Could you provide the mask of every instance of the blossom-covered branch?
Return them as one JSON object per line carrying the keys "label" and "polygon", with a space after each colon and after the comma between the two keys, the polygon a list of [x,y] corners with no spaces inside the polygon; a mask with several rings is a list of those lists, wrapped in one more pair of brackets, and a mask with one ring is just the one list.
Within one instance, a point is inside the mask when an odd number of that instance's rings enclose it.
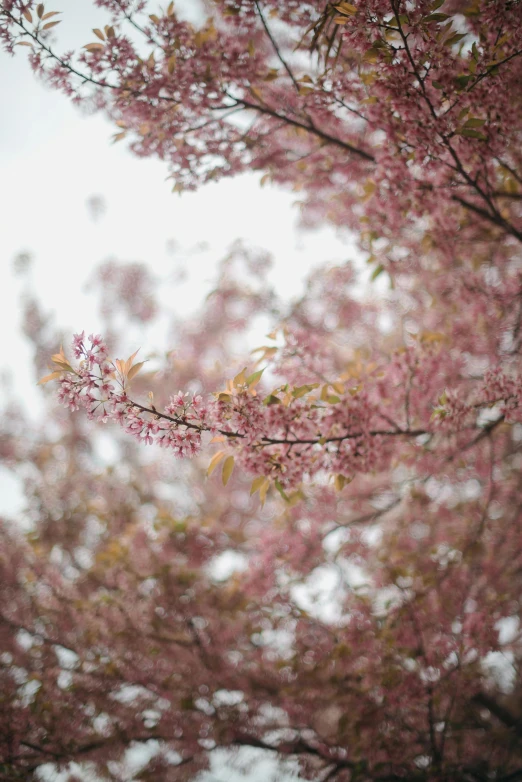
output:
{"label": "blossom-covered branch", "polygon": [[[117,422],[142,444],[155,443],[181,457],[192,457],[200,451],[203,433],[211,434],[214,442],[228,442],[229,448],[215,453],[209,468],[209,475],[223,459],[223,481],[228,482],[236,459],[250,473],[256,475],[252,488],[264,496],[272,478],[285,497],[284,489],[296,489],[305,478],[320,474],[333,474],[339,489],[357,474],[385,468],[394,453],[392,440],[411,440],[415,443],[436,437],[435,449],[444,450],[440,439],[479,428],[479,436],[461,447],[466,449],[492,428],[479,423],[482,409],[497,407],[494,425],[505,419],[518,420],[522,388],[521,380],[511,380],[498,371],[490,372],[473,395],[474,401],[460,399],[459,394],[445,390],[422,427],[400,426],[389,417],[388,404],[378,405],[375,389],[359,386],[349,387],[340,380],[327,384],[310,383],[292,387],[287,383],[264,395],[258,394],[263,369],[246,376],[246,368],[227,384],[227,389],[206,400],[199,394],[176,393],[163,410],[155,408],[152,395],[148,406],[129,397],[129,385],[145,362],[134,363],[136,352],[127,361],[109,360],[106,346],[101,337],[82,333],[74,336],[73,351],[79,365],[72,367],[62,350],[52,358],[57,370],[40,381],[59,380],[59,400],[73,412],[83,406],[91,420]],[[380,374],[389,374],[392,383],[390,367]],[[380,384],[386,386],[386,380],[381,377]]]}

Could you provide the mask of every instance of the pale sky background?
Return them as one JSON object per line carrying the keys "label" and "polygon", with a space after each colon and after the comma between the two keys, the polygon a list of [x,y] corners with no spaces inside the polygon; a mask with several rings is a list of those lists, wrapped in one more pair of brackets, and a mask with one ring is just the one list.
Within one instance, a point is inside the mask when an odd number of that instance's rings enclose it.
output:
{"label": "pale sky background", "polygon": [[[270,251],[276,261],[269,277],[279,293],[291,298],[302,292],[302,279],[313,266],[325,261],[341,261],[357,257],[353,245],[335,235],[333,229],[302,233],[297,230],[298,209],[293,206],[299,195],[259,185],[260,174],[245,175],[202,188],[197,194],[173,195],[164,162],[133,157],[124,144],[110,144],[115,127],[100,115],[86,117],[63,96],[48,89],[35,79],[26,61],[26,50],[21,46],[14,59],[0,52],[0,263],[0,318],[2,329],[1,371],[9,371],[16,397],[37,416],[42,394],[35,384],[30,346],[21,334],[21,294],[27,285],[27,278],[13,274],[13,261],[21,251],[32,254],[31,289],[65,332],[100,330],[95,296],[85,292],[85,284],[98,264],[108,258],[144,262],[161,280],[170,277],[177,266],[176,257],[169,253],[169,241],[175,240],[183,259],[196,244],[207,243],[209,250],[190,255],[187,282],[172,288],[172,310],[181,315],[197,308],[210,290],[218,262],[237,238]],[[87,0],[55,0],[45,10],[63,10],[63,22],[55,30],[56,51],[82,46],[93,39],[92,28],[102,26],[107,18]],[[273,767],[269,760],[254,763],[256,771],[246,777],[218,764],[215,773],[205,776],[205,782],[238,782],[245,779],[271,782]],[[14,514],[24,499],[7,471],[0,471],[0,513]],[[94,222],[87,201],[94,196],[102,196],[107,208],[105,214]],[[157,345],[142,344],[145,353]],[[59,780],[53,772],[46,779]]]}

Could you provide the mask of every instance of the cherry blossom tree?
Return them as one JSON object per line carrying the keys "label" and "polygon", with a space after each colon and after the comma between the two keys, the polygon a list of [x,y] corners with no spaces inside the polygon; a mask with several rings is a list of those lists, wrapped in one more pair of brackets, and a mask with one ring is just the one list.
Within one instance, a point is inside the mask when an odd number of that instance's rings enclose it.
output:
{"label": "cherry blossom tree", "polygon": [[[249,170],[260,171],[261,180],[297,190],[305,226],[328,222],[356,233],[378,294],[359,296],[353,265],[324,266],[311,275],[300,301],[278,301],[266,282],[267,257],[237,245],[223,263],[215,291],[197,320],[173,325],[176,347],[154,376],[136,354],[121,360],[111,313],[120,305],[126,317],[150,321],[158,310],[146,268],[113,264],[97,272],[102,285],[124,289],[121,300],[104,297],[108,336],[75,334],[70,350],[53,351],[53,371],[42,380],[57,385],[60,408],[48,396],[49,418],[32,439],[18,435],[28,429],[19,410],[5,417],[2,460],[26,480],[28,533],[7,522],[2,533],[2,772],[6,779],[28,778],[45,764],[91,763],[101,778],[129,779],[125,753],[138,744],[146,755],[135,779],[196,779],[220,751],[248,747],[271,754],[285,768],[313,780],[514,780],[522,778],[520,657],[522,376],[520,362],[522,307],[522,162],[521,158],[522,8],[518,0],[361,0],[332,4],[319,0],[216,0],[203,4],[199,25],[185,22],[173,3],[163,10],[144,2],[97,0],[109,18],[79,55],[59,52],[52,40],[58,16],[39,3],[2,0],[0,32],[8,52],[27,45],[32,66],[51,86],[109,116],[136,154],[164,159],[177,192]],[[236,348],[254,316],[265,313],[274,323],[266,344],[242,362]],[[25,331],[34,340],[39,369],[60,337],[43,334],[34,311]],[[105,423],[123,458],[103,471],[95,443]]]}

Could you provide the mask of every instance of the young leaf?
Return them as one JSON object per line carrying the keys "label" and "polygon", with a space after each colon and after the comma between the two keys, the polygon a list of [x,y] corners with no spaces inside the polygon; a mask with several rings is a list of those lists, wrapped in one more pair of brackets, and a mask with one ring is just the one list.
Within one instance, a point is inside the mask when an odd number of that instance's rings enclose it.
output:
{"label": "young leaf", "polygon": [[351,4],[346,2],[342,2],[341,4],[334,6],[334,7],[339,13],[347,15],[355,15],[357,12],[357,7]]}
{"label": "young leaf", "polygon": [[302,398],[312,390],[318,387],[318,384],[307,384],[302,386],[297,387],[292,390],[292,397],[295,399]]}
{"label": "young leaf", "polygon": [[261,369],[253,373],[248,377],[247,377],[245,382],[248,387],[251,388],[255,387],[259,382],[265,369]]}
{"label": "young leaf", "polygon": [[253,480],[250,491],[250,496],[251,496],[261,489],[261,487],[267,480],[265,476],[259,476]]}
{"label": "young leaf", "polygon": [[425,23],[436,22],[441,22],[447,20],[449,17],[449,15],[442,13],[432,13],[420,20]]}
{"label": "young leaf", "polygon": [[276,404],[281,404],[281,399],[275,395],[273,394],[269,394],[263,401],[263,402],[266,406],[270,406]]}
{"label": "young leaf", "polygon": [[233,378],[233,381],[234,387],[238,388],[239,387],[245,385],[246,381],[246,375],[245,377],[246,368],[246,366],[244,369]]}
{"label": "young leaf", "polygon": [[282,485],[278,479],[276,479],[275,482],[275,486],[277,490],[283,499],[287,502],[289,502],[289,498],[287,494],[285,492]]}
{"label": "young leaf", "polygon": [[334,481],[334,486],[336,490],[337,491],[341,491],[344,487],[346,484],[346,479],[344,475],[340,474],[339,474],[335,476]]}
{"label": "young leaf", "polygon": [[235,460],[233,456],[228,456],[225,460],[223,465],[222,476],[222,481],[224,486],[226,486],[233,472],[234,468]]}
{"label": "young leaf", "polygon": [[328,403],[329,404],[336,404],[340,402],[341,401],[339,397],[336,395],[328,395],[326,399],[326,400]]}
{"label": "young leaf", "polygon": [[215,469],[225,456],[225,451],[218,451],[212,458],[207,469],[207,476],[210,477]]}
{"label": "young leaf", "polygon": [[60,367],[60,370],[63,371],[74,372],[67,359],[63,351],[63,347],[61,347],[60,352],[51,356],[51,359],[53,363]]}
{"label": "young leaf", "polygon": [[263,507],[266,500],[267,493],[269,489],[270,485],[270,482],[268,478],[266,478],[264,483],[261,486],[259,490],[259,496],[261,504],[262,508]]}
{"label": "young leaf", "polygon": [[136,376],[144,365],[145,361],[142,361],[132,366],[128,372],[128,380],[132,380],[132,378]]}
{"label": "young leaf", "polygon": [[458,34],[453,35],[445,41],[445,45],[449,46],[453,45],[458,42],[464,38],[466,34],[460,34],[456,33]]}
{"label": "young leaf", "polygon": [[55,371],[39,380],[37,384],[41,385],[45,384],[50,381],[58,378],[62,376],[62,371]]}
{"label": "young leaf", "polygon": [[376,280],[382,273],[384,270],[384,266],[380,263],[375,269],[372,274],[370,278],[372,282],[373,281]]}
{"label": "young leaf", "polygon": [[66,363],[67,361],[66,357],[63,350],[63,346],[61,346],[59,353],[51,355],[51,360],[56,363]]}
{"label": "young leaf", "polygon": [[482,127],[486,122],[486,120],[473,117],[465,121],[464,128],[475,128]]}
{"label": "young leaf", "polygon": [[478,139],[484,141],[488,140],[486,135],[477,130],[468,127],[464,127],[459,131],[459,135],[466,137]]}

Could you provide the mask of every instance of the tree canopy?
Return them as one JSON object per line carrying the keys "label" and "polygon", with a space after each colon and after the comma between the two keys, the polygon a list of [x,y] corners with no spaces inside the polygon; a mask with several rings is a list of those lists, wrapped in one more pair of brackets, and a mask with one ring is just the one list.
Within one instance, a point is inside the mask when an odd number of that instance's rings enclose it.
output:
{"label": "tree canopy", "polygon": [[[212,0],[202,4],[200,24],[189,24],[176,6],[126,0],[96,0],[109,19],[79,53],[59,51],[53,40],[60,17],[39,3],[1,0],[0,36],[9,53],[25,45],[34,71],[49,84],[115,121],[115,140],[128,143],[136,154],[164,159],[176,193],[252,169],[266,182],[297,191],[304,225],[331,224],[354,231],[379,292],[362,298],[356,291],[358,264],[325,265],[310,276],[301,300],[277,301],[266,280],[267,257],[238,244],[220,266],[217,285],[198,318],[176,323],[176,348],[155,376],[137,355],[118,360],[118,333],[73,335],[72,347],[58,350],[32,319],[26,331],[35,344],[38,369],[59,397],[47,394],[48,420],[28,439],[21,410],[4,417],[1,459],[24,476],[30,532],[22,533],[16,519],[5,520],[1,535],[0,772],[6,780],[36,778],[43,765],[91,764],[101,779],[129,779],[123,762],[130,747],[144,747],[136,780],[195,780],[217,752],[247,747],[272,754],[282,770],[305,779],[359,782],[522,779],[521,641],[522,295],[522,6],[518,0],[357,0],[333,4],[318,0]],[[157,309],[146,267],[112,265],[100,271],[100,284],[129,320],[151,320]],[[261,312],[274,324],[265,344],[238,364],[233,343]],[[101,470],[94,440],[105,422],[122,458]]]}

